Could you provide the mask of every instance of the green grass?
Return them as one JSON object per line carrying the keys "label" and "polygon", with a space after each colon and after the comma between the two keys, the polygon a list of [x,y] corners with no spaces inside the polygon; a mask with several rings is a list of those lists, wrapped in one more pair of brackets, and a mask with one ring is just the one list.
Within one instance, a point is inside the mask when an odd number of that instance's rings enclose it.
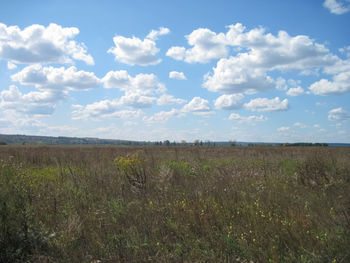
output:
{"label": "green grass", "polygon": [[350,262],[350,148],[325,148],[241,147],[177,147],[147,147],[143,148],[117,147],[7,147],[0,147],[0,262]]}

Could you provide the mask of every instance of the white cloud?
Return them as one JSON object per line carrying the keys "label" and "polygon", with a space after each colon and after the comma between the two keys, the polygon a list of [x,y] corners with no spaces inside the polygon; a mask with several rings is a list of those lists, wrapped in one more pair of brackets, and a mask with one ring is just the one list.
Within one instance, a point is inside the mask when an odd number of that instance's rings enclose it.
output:
{"label": "white cloud", "polygon": [[83,61],[89,65],[93,65],[94,61],[91,55],[87,54],[87,49],[83,43],[79,43],[73,40],[72,39],[79,34],[79,29],[75,27],[66,27],[64,28],[59,25],[52,23],[46,27],[35,24],[27,27],[22,30],[17,26],[7,26],[4,24],[0,23],[0,32],[1,36],[0,41],[0,59],[7,60],[16,63],[71,63],[73,59]]}
{"label": "white cloud", "polygon": [[126,92],[128,94],[151,95],[155,93],[163,93],[167,90],[164,85],[158,81],[156,75],[152,74],[139,74],[134,77],[130,76],[126,70],[122,70],[120,71],[112,71],[108,72],[102,80],[105,88],[117,88],[122,91]]}
{"label": "white cloud", "polygon": [[139,65],[144,66],[160,64],[161,60],[155,56],[158,54],[159,50],[156,45],[156,41],[158,38],[158,36],[164,35],[169,33],[171,31],[167,28],[161,28],[157,31],[153,29],[146,38],[142,40],[136,37],[129,38],[121,36],[115,36],[113,39],[115,46],[109,49],[107,53],[111,53],[115,55],[115,60],[129,65]]}
{"label": "white cloud", "polygon": [[312,84],[309,88],[311,92],[317,95],[326,95],[341,94],[350,92],[350,71],[346,71],[338,74],[333,77],[333,81],[330,81],[326,79],[322,79]]}
{"label": "white cloud", "polygon": [[232,113],[229,117],[230,120],[235,120],[239,122],[240,123],[245,123],[255,125],[256,122],[266,121],[268,119],[262,115],[258,116],[253,115],[245,117],[240,115],[236,113]]}
{"label": "white cloud", "polygon": [[18,68],[16,67],[18,66],[10,61],[8,61],[7,63],[7,67],[10,71],[11,70]]}
{"label": "white cloud", "polygon": [[239,63],[248,69],[248,65],[261,69],[268,70],[287,70],[302,69],[329,65],[335,62],[336,57],[331,55],[328,50],[324,45],[316,43],[307,36],[303,35],[291,36],[285,31],[279,31],[277,37],[269,33],[265,33],[265,29],[261,27],[255,28],[249,31],[241,24],[237,24],[228,26],[228,31],[225,33],[217,33],[205,28],[200,28],[193,31],[190,35],[186,36],[189,44],[193,48],[187,49],[184,47],[173,47],[168,50],[167,55],[179,60],[183,60],[188,63],[199,62],[205,63],[213,59],[225,58],[228,54],[228,47],[233,46],[248,52],[238,53]]}
{"label": "white cloud", "polygon": [[243,94],[232,94],[230,95],[223,95],[216,99],[214,103],[216,109],[222,109],[226,110],[237,109],[241,107],[243,103],[242,102],[241,100],[245,97],[244,96]]}
{"label": "white cloud", "polygon": [[323,67],[329,67],[340,61],[339,58],[331,53],[324,45],[316,43],[315,41],[304,35],[290,36],[286,31],[280,31],[277,36],[265,32],[264,28],[255,28],[246,32],[244,27],[240,24],[228,26],[229,30],[223,37],[225,45],[238,47],[241,51],[237,54],[228,58],[221,58],[213,69],[213,73],[209,73],[205,76],[203,86],[211,91],[225,93],[249,93],[267,90],[276,87],[279,89],[286,89],[286,83],[282,78],[278,78],[276,82],[266,73],[277,70],[284,72],[289,71],[313,69]]}
{"label": "white cloud", "polygon": [[282,101],[280,101],[279,97],[275,97],[274,99],[260,98],[254,99],[249,102],[250,103],[245,103],[244,106],[248,109],[252,111],[257,111],[261,112],[270,111],[284,111],[289,109],[289,104],[287,98]]}
{"label": "white cloud", "polygon": [[166,55],[171,57],[177,60],[184,60],[185,62],[192,63],[198,62],[203,63],[209,62],[210,60],[219,58],[227,56],[228,51],[226,41],[226,36],[222,33],[217,34],[206,28],[201,28],[194,30],[191,34],[186,36],[189,45],[194,47],[187,49],[179,46],[172,47],[167,51]]}
{"label": "white cloud", "polygon": [[166,35],[170,33],[170,29],[164,27],[160,27],[159,30],[151,30],[151,31],[147,36],[146,38],[154,41],[159,39],[158,38],[159,36]]}
{"label": "white cloud", "polygon": [[10,111],[27,115],[48,115],[52,114],[58,102],[65,100],[67,96],[67,92],[61,91],[43,91],[39,92],[33,91],[23,95],[17,87],[12,85],[8,90],[5,90],[0,93],[1,100],[0,104],[0,108],[4,111]]}
{"label": "white cloud", "polygon": [[19,72],[11,76],[12,81],[18,82],[23,85],[32,85],[41,90],[86,90],[98,87],[100,84],[100,80],[91,72],[77,71],[76,67],[72,66],[67,69],[63,67],[57,68],[51,67],[43,67],[38,64],[33,64],[35,65],[28,66]]}
{"label": "white cloud", "polygon": [[308,126],[299,122],[297,122],[293,124],[294,126],[304,129],[308,127]]}
{"label": "white cloud", "polygon": [[231,57],[227,59],[225,58],[218,61],[217,66],[213,70],[213,74],[207,74],[204,79],[203,87],[204,87],[211,91],[215,92],[219,92],[228,94],[241,93],[253,93],[270,89],[274,88],[274,81],[262,70],[254,67],[254,65],[245,65],[245,62],[241,60],[245,60],[245,54],[237,57]]}
{"label": "white cloud", "polygon": [[350,11],[350,7],[349,0],[325,0],[323,4],[324,7],[329,9],[332,14],[336,14],[339,15],[344,14]]}
{"label": "white cloud", "polygon": [[162,111],[157,113],[150,117],[144,117],[143,120],[146,124],[160,123],[168,121],[170,118],[175,117],[181,117],[185,115],[184,113],[177,109],[173,109],[170,111]]}
{"label": "white cloud", "polygon": [[200,113],[201,112],[209,112],[211,109],[208,101],[202,98],[198,97],[194,97],[190,102],[183,107],[183,111],[186,112]]}
{"label": "white cloud", "polygon": [[281,90],[287,90],[288,88],[288,87],[287,83],[285,79],[281,77],[278,77],[276,81],[275,80],[276,85],[276,89]]}
{"label": "white cloud", "polygon": [[161,106],[168,105],[177,104],[181,104],[186,102],[187,101],[179,98],[174,98],[172,95],[164,94],[157,99],[157,104]]}
{"label": "white cloud", "polygon": [[290,127],[286,126],[283,126],[277,129],[278,132],[282,132],[290,130]]}
{"label": "white cloud", "polygon": [[304,94],[304,89],[299,86],[295,88],[290,88],[287,92],[286,94],[289,96],[298,96]]}
{"label": "white cloud", "polygon": [[101,82],[92,72],[79,71],[73,66],[66,68],[62,67],[58,68],[51,67],[44,67],[38,64],[34,64],[26,67],[19,72],[11,76],[12,81],[18,82],[22,85],[31,85],[38,89],[38,91],[32,91],[26,94],[22,94],[16,86],[11,86],[10,89],[2,92],[2,98],[1,107],[4,109],[19,113],[26,114],[45,115],[52,114],[56,106],[56,104],[67,99],[69,90],[87,90],[98,87]]}
{"label": "white cloud", "polygon": [[328,120],[341,121],[350,119],[350,114],[346,111],[340,107],[339,108],[333,109],[329,111],[328,116]]}
{"label": "white cloud", "polygon": [[155,97],[151,96],[146,96],[138,94],[128,94],[127,92],[127,94],[121,97],[119,101],[120,105],[135,108],[147,108],[152,106],[153,101],[157,100],[156,99]]}
{"label": "white cloud", "polygon": [[182,80],[186,80],[187,79],[183,72],[171,71],[169,74],[169,78],[174,79]]}
{"label": "white cloud", "polygon": [[105,100],[86,105],[87,106],[77,105],[73,105],[72,118],[73,120],[86,119],[93,119],[98,120],[104,118],[113,118],[128,119],[137,118],[143,115],[142,110],[121,110],[122,105],[118,99],[114,100]]}

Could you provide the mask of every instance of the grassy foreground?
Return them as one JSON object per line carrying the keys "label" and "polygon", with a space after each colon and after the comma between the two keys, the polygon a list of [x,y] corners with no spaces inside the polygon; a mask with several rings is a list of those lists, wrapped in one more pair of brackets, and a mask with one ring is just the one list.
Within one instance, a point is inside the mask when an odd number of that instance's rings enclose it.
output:
{"label": "grassy foreground", "polygon": [[350,262],[350,148],[258,147],[80,147],[17,147],[5,146],[0,149],[0,262],[222,262]]}

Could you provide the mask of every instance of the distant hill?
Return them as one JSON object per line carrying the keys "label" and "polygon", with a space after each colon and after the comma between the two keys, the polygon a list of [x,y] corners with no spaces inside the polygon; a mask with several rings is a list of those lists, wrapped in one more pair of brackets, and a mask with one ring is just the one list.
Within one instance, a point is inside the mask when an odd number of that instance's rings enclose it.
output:
{"label": "distant hill", "polygon": [[92,138],[65,137],[40,136],[20,135],[8,135],[0,134],[0,144],[15,144],[19,145],[23,144],[36,145],[140,145],[153,144],[150,142],[143,142],[123,140],[104,139]]}

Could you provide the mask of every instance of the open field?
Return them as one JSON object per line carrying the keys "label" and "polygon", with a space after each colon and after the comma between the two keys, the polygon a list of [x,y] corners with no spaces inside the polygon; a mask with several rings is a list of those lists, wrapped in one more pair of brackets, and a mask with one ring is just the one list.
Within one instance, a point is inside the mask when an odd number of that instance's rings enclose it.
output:
{"label": "open field", "polygon": [[350,148],[316,147],[138,147],[18,146],[1,146],[0,154],[0,262],[236,262],[350,262]]}

